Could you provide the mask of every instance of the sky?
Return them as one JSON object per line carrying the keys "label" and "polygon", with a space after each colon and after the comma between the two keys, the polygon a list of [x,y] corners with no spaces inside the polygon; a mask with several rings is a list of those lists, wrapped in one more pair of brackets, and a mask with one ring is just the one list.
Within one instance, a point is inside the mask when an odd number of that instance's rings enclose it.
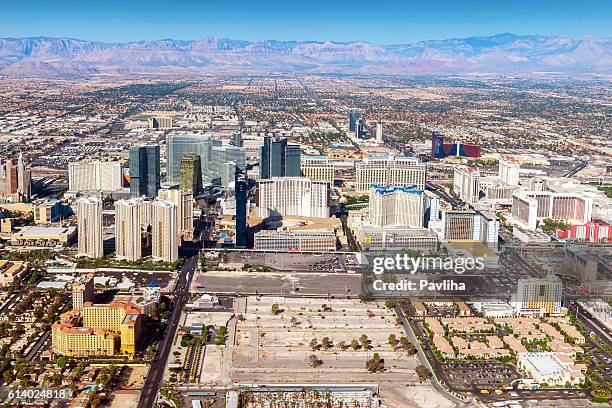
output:
{"label": "sky", "polygon": [[518,34],[612,37],[612,1],[604,0],[419,0],[351,0],[288,0],[282,1],[238,0],[29,0],[1,0],[0,5],[0,37],[25,37],[38,36],[65,37],[110,42],[121,42],[170,38],[187,40],[208,37],[219,37],[245,40],[354,41],[360,40],[381,44],[409,43],[421,40],[455,38],[490,35],[507,32]]}

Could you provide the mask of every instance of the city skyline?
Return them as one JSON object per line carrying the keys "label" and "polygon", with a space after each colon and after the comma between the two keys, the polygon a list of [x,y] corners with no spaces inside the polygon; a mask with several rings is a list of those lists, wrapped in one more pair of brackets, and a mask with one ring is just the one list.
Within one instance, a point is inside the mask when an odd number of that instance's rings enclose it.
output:
{"label": "city skyline", "polygon": [[1,405],[150,408],[171,406],[253,408],[286,405],[366,408],[546,406],[612,404],[612,93],[611,5],[596,2],[510,1],[366,2],[362,0],[306,3],[137,0],[33,2],[0,5],[0,344]]}

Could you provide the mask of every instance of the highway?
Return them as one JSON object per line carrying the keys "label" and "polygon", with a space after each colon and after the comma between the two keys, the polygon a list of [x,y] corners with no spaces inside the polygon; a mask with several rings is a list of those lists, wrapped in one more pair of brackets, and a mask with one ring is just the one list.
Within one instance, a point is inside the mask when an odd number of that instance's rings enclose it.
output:
{"label": "highway", "polygon": [[578,318],[586,327],[588,329],[595,333],[598,338],[603,341],[610,347],[612,347],[612,336],[602,327],[598,321],[591,316],[589,312],[574,302],[570,302],[565,305],[578,316]]}
{"label": "highway", "polygon": [[152,408],[154,404],[162,382],[164,370],[177,329],[182,310],[189,298],[189,289],[197,265],[199,252],[198,250],[192,250],[193,253],[187,258],[181,270],[179,279],[174,292],[173,305],[162,339],[159,344],[155,359],[151,364],[148,374],[141,392],[140,399],[138,405],[139,408]]}

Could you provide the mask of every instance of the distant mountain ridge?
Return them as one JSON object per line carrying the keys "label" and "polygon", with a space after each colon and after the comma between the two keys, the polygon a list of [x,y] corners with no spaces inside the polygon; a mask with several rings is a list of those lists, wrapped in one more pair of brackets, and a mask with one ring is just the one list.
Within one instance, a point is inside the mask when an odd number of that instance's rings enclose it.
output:
{"label": "distant mountain ridge", "polygon": [[12,76],[65,76],[103,74],[184,74],[188,75],[249,72],[298,72],[352,74],[388,74],[392,75],[490,73],[505,74],[526,74],[543,71],[573,74],[612,74],[612,39],[588,37],[576,39],[556,36],[522,35],[505,33],[492,36],[421,41],[412,44],[380,45],[359,41],[346,43],[326,41],[249,41],[214,38],[206,38],[195,40],[178,40],[168,39],[122,43],[110,43],[63,38],[37,37],[0,39],[0,74]]}

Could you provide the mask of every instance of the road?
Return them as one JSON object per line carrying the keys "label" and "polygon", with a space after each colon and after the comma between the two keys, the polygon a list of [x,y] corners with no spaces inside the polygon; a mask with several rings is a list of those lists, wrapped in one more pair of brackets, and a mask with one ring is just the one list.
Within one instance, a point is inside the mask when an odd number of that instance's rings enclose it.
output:
{"label": "road", "polygon": [[510,247],[506,246],[505,249],[509,257],[518,265],[522,267],[528,271],[531,277],[545,277],[544,273],[537,270],[530,264],[517,252],[515,248]]}
{"label": "road", "polygon": [[572,302],[565,305],[576,314],[581,323],[585,325],[587,329],[591,330],[601,340],[605,342],[608,346],[612,348],[612,336],[602,327],[598,321],[591,316],[589,312],[576,303]]}
{"label": "road", "polygon": [[151,364],[148,374],[141,392],[140,399],[138,405],[139,408],[152,408],[162,383],[164,370],[177,329],[182,310],[189,298],[189,289],[197,265],[199,252],[197,250],[186,259],[181,271],[180,276],[174,292],[173,307],[165,329],[163,337],[159,344],[155,359]]}
{"label": "road", "polygon": [[426,187],[431,190],[432,190],[443,198],[452,205],[453,209],[459,209],[463,208],[465,204],[459,199],[454,197],[449,194],[441,187],[433,183],[434,182],[426,182]]}
{"label": "road", "polygon": [[40,349],[46,340],[50,337],[51,333],[51,329],[48,329],[38,340],[36,343],[25,357],[26,360],[31,361],[36,354]]}
{"label": "road", "polygon": [[580,160],[578,165],[577,165],[573,168],[561,176],[564,177],[572,177],[578,172],[583,169],[587,166],[587,161],[583,160]]}
{"label": "road", "polygon": [[400,318],[403,330],[407,335],[410,341],[415,345],[420,362],[427,367],[432,374],[430,378],[432,386],[443,396],[452,402],[459,406],[469,404],[469,401],[462,400],[450,393],[448,391],[438,380],[430,363],[421,347],[420,343],[416,337],[400,306],[396,305],[394,308],[396,315]]}

